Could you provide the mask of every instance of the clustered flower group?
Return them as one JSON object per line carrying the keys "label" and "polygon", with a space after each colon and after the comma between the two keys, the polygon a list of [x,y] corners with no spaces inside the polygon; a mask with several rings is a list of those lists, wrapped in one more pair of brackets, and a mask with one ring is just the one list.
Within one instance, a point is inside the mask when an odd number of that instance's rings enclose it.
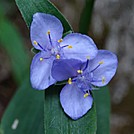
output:
{"label": "clustered flower group", "polygon": [[91,94],[91,90],[95,90],[97,85],[97,87],[101,87],[107,85],[112,78],[115,74],[117,67],[118,62],[116,55],[109,51],[105,50],[98,50],[95,44],[91,38],[85,35],[78,33],[71,33],[62,38],[63,34],[63,27],[59,19],[52,15],[48,14],[41,13],[37,13],[33,15],[33,20],[31,24],[30,31],[31,40],[34,48],[41,51],[35,55],[32,61],[31,66],[30,78],[31,82],[33,88],[40,90],[46,89],[51,85],[59,81],[67,80],[66,84],[61,91],[60,96],[60,101],[65,113],[73,119],[75,120],[81,117],[87,113],[89,109],[91,109],[93,103],[93,99]]}

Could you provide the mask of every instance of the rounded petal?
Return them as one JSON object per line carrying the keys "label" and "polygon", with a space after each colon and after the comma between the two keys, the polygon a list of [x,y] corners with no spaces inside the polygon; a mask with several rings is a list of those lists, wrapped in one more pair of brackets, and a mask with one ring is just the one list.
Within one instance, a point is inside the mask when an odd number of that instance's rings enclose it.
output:
{"label": "rounded petal", "polygon": [[91,95],[86,97],[85,99],[84,97],[84,93],[77,87],[76,83],[74,83],[70,85],[68,84],[63,88],[60,94],[60,101],[65,113],[73,119],[76,120],[81,117],[87,113],[89,109],[91,109],[93,103],[93,99]]}
{"label": "rounded petal", "polygon": [[41,59],[44,55],[43,53],[39,53],[35,55],[32,61],[30,71],[30,78],[32,87],[36,89],[41,90],[48,88],[48,87],[56,82],[52,77],[51,74],[51,69],[53,61],[53,59],[52,58],[40,60],[40,57]]}
{"label": "rounded petal", "polygon": [[97,55],[94,59],[89,62],[89,68],[92,73],[93,79],[93,81],[91,83],[96,86],[100,86],[99,87],[107,85],[114,75],[115,75],[117,67],[118,62],[117,60],[117,56],[113,53],[109,51],[105,50],[99,50]]}
{"label": "rounded petal", "polygon": [[71,33],[64,37],[63,42],[62,41],[60,45],[63,49],[63,50],[65,58],[69,59],[71,58],[78,59],[84,61],[88,60],[86,59],[88,58],[93,59],[96,55],[98,51],[96,46],[92,39],[89,37],[88,36],[77,33]]}
{"label": "rounded petal", "polygon": [[82,63],[80,60],[72,59],[57,59],[59,60],[54,60],[52,68],[52,75],[55,80],[60,81],[67,80],[69,78],[74,77],[78,75],[77,70],[80,70]]}
{"label": "rounded petal", "polygon": [[[33,20],[31,24],[30,31],[31,40],[33,45],[36,49],[42,50],[42,48],[45,49],[49,44],[50,46],[49,34],[48,36],[47,32],[50,31],[50,35],[52,42],[53,42],[57,41],[56,42],[60,39],[62,38],[63,28],[61,23],[59,19],[52,15],[43,13],[35,13],[33,16]],[[39,44],[40,45],[34,44],[34,41],[38,42]]]}

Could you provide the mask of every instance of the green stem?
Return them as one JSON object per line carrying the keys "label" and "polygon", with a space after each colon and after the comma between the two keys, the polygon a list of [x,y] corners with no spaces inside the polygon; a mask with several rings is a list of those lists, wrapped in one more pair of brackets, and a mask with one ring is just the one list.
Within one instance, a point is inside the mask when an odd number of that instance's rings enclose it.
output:
{"label": "green stem", "polygon": [[86,0],[85,5],[85,7],[83,9],[80,20],[79,27],[79,32],[85,34],[89,33],[88,32],[89,27],[91,20],[93,9],[94,4],[95,0]]}

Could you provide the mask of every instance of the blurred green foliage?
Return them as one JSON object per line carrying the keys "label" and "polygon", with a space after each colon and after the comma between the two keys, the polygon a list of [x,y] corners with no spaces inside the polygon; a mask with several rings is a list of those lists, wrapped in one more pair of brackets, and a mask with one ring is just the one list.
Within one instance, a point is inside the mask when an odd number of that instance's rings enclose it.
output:
{"label": "blurred green foliage", "polygon": [[[39,134],[43,133],[43,124],[44,126],[43,119],[43,114],[44,107],[43,109],[44,103],[44,92],[39,92],[31,88],[31,86],[29,80],[29,68],[30,62],[29,57],[24,47],[22,39],[19,32],[18,31],[14,25],[7,19],[5,17],[2,13],[1,9],[0,16],[0,44],[2,48],[4,48],[10,58],[12,71],[13,71],[13,75],[17,83],[20,87],[17,91],[9,105],[5,112],[1,122],[0,134],[20,134],[25,132],[25,134],[30,134],[32,133]],[[15,129],[12,125],[16,122],[13,121],[18,121],[18,126],[16,123],[16,127]]]}
{"label": "blurred green foliage", "polygon": [[35,90],[32,88],[28,79],[27,77],[26,80],[24,80],[22,84],[14,96],[8,107],[5,112],[1,122],[3,134],[39,134],[43,134],[43,124],[44,126],[43,119],[43,114],[44,96],[44,92],[42,91],[39,92]]}
{"label": "blurred green foliage", "polygon": [[3,49],[4,48],[8,55],[11,62],[12,72],[13,70],[14,79],[16,80],[17,84],[21,84],[21,82],[23,82],[25,77],[28,75],[28,71],[30,63],[30,59],[27,52],[26,51],[24,47],[22,39],[20,34],[16,28],[9,20],[5,18],[4,14],[1,8],[0,9],[0,45]]}

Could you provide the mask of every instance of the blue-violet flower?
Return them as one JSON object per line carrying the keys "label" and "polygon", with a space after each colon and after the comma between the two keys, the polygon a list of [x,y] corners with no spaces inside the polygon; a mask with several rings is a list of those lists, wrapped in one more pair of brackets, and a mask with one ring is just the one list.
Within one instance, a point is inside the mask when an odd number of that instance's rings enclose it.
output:
{"label": "blue-violet flower", "polygon": [[56,82],[56,81],[51,75],[51,70],[53,62],[56,59],[70,59],[72,58],[80,60],[84,62],[90,55],[90,59],[93,59],[96,55],[98,50],[97,50],[96,46],[91,38],[85,35],[84,35],[77,33],[73,33],[69,34],[62,39],[63,29],[63,27],[59,19],[52,15],[48,14],[41,13],[37,13],[35,14],[34,14],[30,29],[30,35],[33,46],[37,49],[41,51],[35,55],[31,64],[30,75],[31,85],[32,83],[33,88],[38,89],[40,90],[45,89]]}
{"label": "blue-violet flower", "polygon": [[93,103],[93,99],[91,95],[91,90],[93,90],[97,88],[94,86],[101,87],[107,85],[112,78],[115,74],[117,67],[117,63],[118,63],[116,55],[109,51],[105,50],[98,50],[98,52],[95,58],[93,59],[88,59],[87,57],[87,61],[84,64],[81,60],[73,59],[55,60],[53,64],[52,71],[52,76],[58,81],[68,80],[68,82],[63,88],[61,91],[60,96],[60,101],[65,113],[73,119],[75,120],[81,117],[85,114],[86,114],[89,109],[91,109]]}

